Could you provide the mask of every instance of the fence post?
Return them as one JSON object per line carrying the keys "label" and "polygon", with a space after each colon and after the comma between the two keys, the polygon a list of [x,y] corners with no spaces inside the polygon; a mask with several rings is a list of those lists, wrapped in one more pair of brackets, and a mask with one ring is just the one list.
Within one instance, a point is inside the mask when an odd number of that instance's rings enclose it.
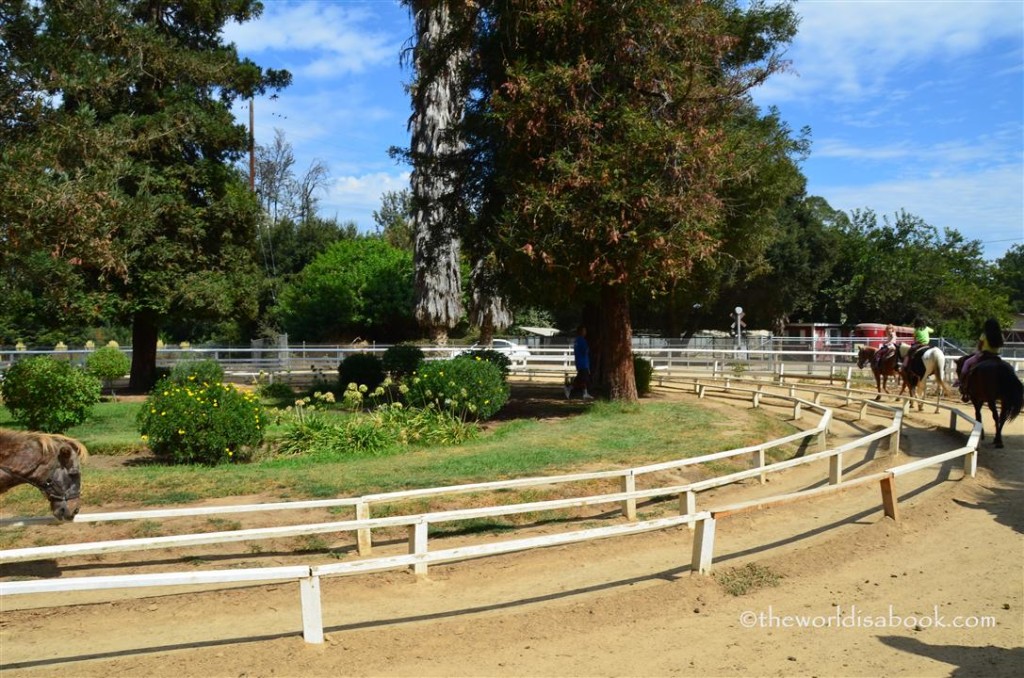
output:
{"label": "fence post", "polygon": [[964,457],[964,473],[972,478],[976,477],[977,460],[978,456],[977,449],[975,448]]}
{"label": "fence post", "polygon": [[[636,522],[636,498],[628,498],[622,502],[622,511],[626,519],[632,522]],[[624,493],[636,492],[635,476],[632,470],[629,470],[622,478],[621,486]]]}
{"label": "fence post", "polygon": [[[424,555],[427,553],[428,541],[428,523],[422,520],[412,525],[408,526],[409,544],[409,553],[416,555]],[[428,570],[428,566],[426,562],[416,562],[413,566],[413,571],[415,575],[426,575]]]}
{"label": "fence post", "polygon": [[[686,492],[680,495],[680,510],[683,515],[693,515],[696,511],[696,493],[692,490],[687,490]],[[695,523],[691,521],[688,523],[688,527],[692,532],[695,528]]]}
{"label": "fence post", "polygon": [[[370,528],[362,528],[357,530],[357,548],[360,556],[369,556],[372,552],[372,537]],[[355,508],[357,521],[366,520],[370,520],[370,505],[366,502],[358,502]]]}
{"label": "fence post", "polygon": [[842,480],[842,453],[837,453],[829,458],[829,484],[834,485],[839,484]]}
{"label": "fence post", "polygon": [[895,484],[895,480],[892,475],[888,475],[880,480],[880,486],[882,497],[884,515],[898,521],[898,498],[896,494]]}
{"label": "fence post", "polygon": [[691,565],[691,571],[704,575],[711,574],[716,520],[712,516],[697,521],[693,542]]}
{"label": "fence post", "polygon": [[303,636],[306,643],[319,644],[324,643],[321,599],[320,590],[320,578],[316,576],[311,576],[299,580],[300,588],[300,596],[302,612]]}

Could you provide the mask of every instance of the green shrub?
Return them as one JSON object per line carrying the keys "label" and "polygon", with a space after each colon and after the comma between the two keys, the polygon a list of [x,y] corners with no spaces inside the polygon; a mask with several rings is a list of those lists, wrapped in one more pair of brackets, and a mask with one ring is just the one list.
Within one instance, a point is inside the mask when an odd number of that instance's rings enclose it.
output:
{"label": "green shrub", "polygon": [[638,394],[642,395],[650,393],[651,389],[651,384],[654,371],[652,362],[645,358],[634,354],[633,359],[636,386]]}
{"label": "green shrub", "polygon": [[86,368],[88,372],[109,386],[110,382],[123,376],[131,370],[131,361],[129,357],[114,346],[105,346],[90,353],[86,359]]}
{"label": "green shrub", "polygon": [[339,366],[339,385],[342,392],[352,383],[373,390],[383,382],[385,376],[381,359],[377,355],[360,353],[347,356]]}
{"label": "green shrub", "polygon": [[47,356],[39,356],[20,360],[9,368],[0,388],[4,403],[15,421],[29,429],[53,433],[62,433],[73,426],[83,423],[88,417],[92,408],[99,400],[101,385],[99,380],[64,360],[56,360]]}
{"label": "green shrub", "polygon": [[424,352],[418,346],[410,344],[398,344],[390,347],[385,351],[382,360],[383,369],[393,377],[399,379],[416,371],[424,358]]}
{"label": "green shrub", "polygon": [[174,365],[170,373],[170,381],[180,385],[185,385],[191,382],[195,384],[215,384],[223,382],[224,371],[221,365],[213,359],[203,359],[201,360],[189,360],[180,362]]}
{"label": "green shrub", "polygon": [[169,458],[178,463],[214,464],[243,459],[262,441],[266,416],[264,409],[255,394],[242,392],[231,384],[201,383],[180,384],[170,380],[158,383],[137,416],[139,430],[155,454]]}
{"label": "green shrub", "polygon": [[507,377],[511,364],[511,360],[506,354],[490,349],[475,349],[458,356],[463,358],[478,359],[487,361],[497,366],[501,371],[503,377]]}
{"label": "green shrub", "polygon": [[509,388],[498,366],[491,362],[478,357],[461,356],[450,360],[424,362],[409,386],[408,398],[411,405],[424,408],[432,406],[451,413],[463,420],[470,418],[487,419],[494,415],[508,400]]}
{"label": "green shrub", "polygon": [[295,390],[287,383],[279,381],[259,385],[256,390],[259,396],[272,400],[286,401],[290,401],[294,400],[295,394]]}

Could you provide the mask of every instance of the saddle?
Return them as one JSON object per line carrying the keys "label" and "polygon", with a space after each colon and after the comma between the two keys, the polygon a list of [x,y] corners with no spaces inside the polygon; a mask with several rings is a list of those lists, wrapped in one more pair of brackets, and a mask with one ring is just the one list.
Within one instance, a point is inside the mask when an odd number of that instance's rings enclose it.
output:
{"label": "saddle", "polygon": [[929,344],[921,344],[915,343],[909,348],[908,353],[905,359],[906,371],[911,374],[919,378],[923,376],[925,372],[925,367],[923,361],[923,353],[929,348]]}

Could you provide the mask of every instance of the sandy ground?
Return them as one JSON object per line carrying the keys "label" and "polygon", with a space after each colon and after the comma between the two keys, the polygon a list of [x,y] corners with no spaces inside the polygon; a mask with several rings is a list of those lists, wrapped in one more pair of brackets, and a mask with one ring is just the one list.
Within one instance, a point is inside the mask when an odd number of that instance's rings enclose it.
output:
{"label": "sandy ground", "polygon": [[[297,585],[260,586],[183,594],[114,592],[68,607],[47,607],[36,597],[8,599],[0,617],[0,676],[668,676],[797,675],[820,676],[1017,676],[1024,670],[1024,420],[1005,429],[1006,449],[996,451],[984,442],[977,478],[964,480],[959,462],[899,479],[899,521],[882,517],[877,486],[855,488],[829,497],[721,519],[715,549],[715,570],[720,576],[753,565],[779,578],[777,584],[730,596],[717,578],[690,575],[691,532],[685,528],[433,567],[425,579],[399,572],[324,581],[322,593],[326,643],[312,646],[302,641]],[[962,437],[943,430],[949,415],[935,415],[914,413],[903,435],[901,461],[952,449]],[[727,488],[706,499],[708,505],[819,484],[821,466],[785,472],[763,487],[755,482]],[[853,462],[856,473],[874,471],[893,462],[884,446]],[[92,574],[110,561],[95,559],[66,566],[73,575]],[[851,421],[835,425],[837,440],[874,425]],[[750,403],[720,402],[715,406],[740,418]],[[670,506],[649,506],[644,512],[670,511]],[[564,529],[539,524],[529,531]]]}

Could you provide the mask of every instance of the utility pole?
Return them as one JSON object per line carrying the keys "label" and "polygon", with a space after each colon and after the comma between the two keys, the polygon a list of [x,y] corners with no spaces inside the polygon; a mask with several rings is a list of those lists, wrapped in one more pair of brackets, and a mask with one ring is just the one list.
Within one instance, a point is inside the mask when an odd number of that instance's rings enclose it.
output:
{"label": "utility pole", "polygon": [[255,180],[254,129],[254,100],[251,95],[249,103],[249,181],[250,191],[255,193]]}

